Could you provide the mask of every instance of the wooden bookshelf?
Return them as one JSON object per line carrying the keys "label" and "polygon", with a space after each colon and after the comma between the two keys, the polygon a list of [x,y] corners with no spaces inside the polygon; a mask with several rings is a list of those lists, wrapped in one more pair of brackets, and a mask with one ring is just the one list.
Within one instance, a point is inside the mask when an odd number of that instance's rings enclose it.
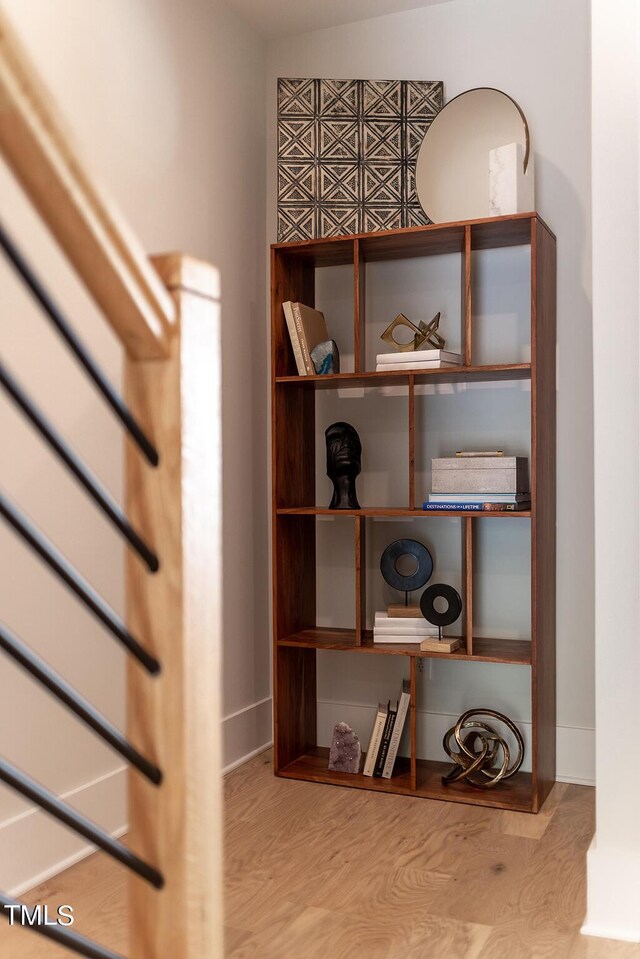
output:
{"label": "wooden bookshelf", "polygon": [[[555,781],[555,456],[555,236],[537,214],[533,213],[271,246],[272,365],[273,608],[274,612],[274,737],[276,774],[290,778],[537,813]],[[416,507],[415,460],[415,387],[427,383],[496,382],[528,379],[531,384],[531,510],[519,512],[424,512]],[[494,790],[479,790],[463,784],[444,787],[441,778],[449,763],[420,761],[416,756],[417,664],[420,658],[445,658],[454,661],[507,664],[529,669],[531,677],[531,773],[520,773]],[[366,521],[376,517],[407,517],[417,521],[455,515],[460,518],[463,592],[462,647],[451,654],[421,652],[416,645],[374,644],[366,623]],[[391,386],[408,386],[408,417],[397,426],[408,434],[408,501],[389,508],[365,504],[361,509],[334,511],[315,504],[315,397],[318,389]],[[365,369],[366,263],[441,254],[460,253],[464,366],[458,369],[379,373]],[[334,773],[327,770],[328,750],[317,747],[316,651],[321,650],[407,657],[411,677],[410,757],[398,761],[391,780]],[[473,365],[472,256],[473,251],[528,244],[531,258],[531,363]],[[473,579],[476,525],[478,521],[529,520],[531,543],[531,640],[486,638],[474,634]],[[353,311],[354,371],[326,376],[298,376],[282,309],[285,300],[315,304],[315,270],[339,265],[353,268]],[[355,580],[355,629],[330,629],[317,627],[315,553],[317,516],[349,516],[353,524],[353,572]]]}

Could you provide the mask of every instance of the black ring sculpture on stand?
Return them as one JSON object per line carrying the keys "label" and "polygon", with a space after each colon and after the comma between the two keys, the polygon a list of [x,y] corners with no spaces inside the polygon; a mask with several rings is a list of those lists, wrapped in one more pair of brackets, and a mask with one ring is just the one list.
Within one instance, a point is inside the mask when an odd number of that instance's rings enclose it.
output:
{"label": "black ring sculpture on stand", "polygon": [[[380,570],[385,581],[393,588],[405,593],[405,605],[407,605],[409,592],[419,589],[427,583],[433,572],[433,559],[428,549],[420,542],[410,539],[400,539],[393,542],[384,550],[380,562]],[[408,575],[401,573],[398,568],[398,561],[405,556],[413,557],[416,563],[416,569]]]}
{"label": "black ring sculpture on stand", "polygon": [[[445,584],[433,584],[424,591],[420,600],[420,608],[425,620],[439,627],[440,637],[442,639],[442,628],[451,624],[458,619],[462,611],[462,601],[458,592],[452,586]],[[435,607],[435,601],[439,598],[445,599],[448,605],[444,612],[438,612]]]}

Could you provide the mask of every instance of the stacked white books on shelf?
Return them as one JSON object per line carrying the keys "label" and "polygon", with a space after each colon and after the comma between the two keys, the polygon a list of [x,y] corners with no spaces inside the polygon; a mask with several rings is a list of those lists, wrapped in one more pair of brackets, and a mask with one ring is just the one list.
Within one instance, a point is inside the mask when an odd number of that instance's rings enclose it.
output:
{"label": "stacked white books on shelf", "polygon": [[373,636],[374,643],[419,644],[425,639],[439,636],[438,628],[428,623],[424,618],[390,617],[386,611],[380,611],[375,613]]}
{"label": "stacked white books on shelf", "polygon": [[376,355],[376,372],[387,372],[394,371],[432,369],[458,367],[462,365],[463,359],[461,354],[455,353],[442,349],[430,349],[417,351],[397,352]]}

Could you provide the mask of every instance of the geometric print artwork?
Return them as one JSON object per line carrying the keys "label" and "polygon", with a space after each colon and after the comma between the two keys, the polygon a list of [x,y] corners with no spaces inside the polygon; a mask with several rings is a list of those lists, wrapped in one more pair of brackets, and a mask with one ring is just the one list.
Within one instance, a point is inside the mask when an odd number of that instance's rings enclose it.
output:
{"label": "geometric print artwork", "polygon": [[425,224],[430,222],[422,210],[415,191],[415,168],[418,152],[426,131],[443,104],[443,83],[438,81],[288,79],[278,79],[278,242],[376,231]]}

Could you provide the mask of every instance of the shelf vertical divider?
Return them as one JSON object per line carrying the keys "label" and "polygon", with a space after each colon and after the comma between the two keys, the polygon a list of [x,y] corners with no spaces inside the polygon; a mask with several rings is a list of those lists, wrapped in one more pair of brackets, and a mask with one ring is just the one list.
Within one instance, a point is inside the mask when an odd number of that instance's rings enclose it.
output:
{"label": "shelf vertical divider", "polygon": [[472,243],[471,226],[467,224],[464,231],[464,250],[462,260],[462,284],[463,306],[463,348],[464,366],[472,366],[472,297],[471,286],[472,274],[471,270],[472,264]]}
{"label": "shelf vertical divider", "polygon": [[354,244],[354,261],[353,265],[354,271],[354,369],[356,373],[366,371],[365,340],[365,262],[362,255],[362,250],[359,240],[355,239]]}
{"label": "shelf vertical divider", "polygon": [[274,769],[278,772],[305,753],[317,742],[317,724],[316,649],[279,648],[278,639],[314,626],[316,622],[316,516],[277,516],[278,507],[292,504],[302,506],[315,502],[315,391],[304,389],[291,391],[277,387],[275,376],[295,373],[296,366],[281,303],[290,300],[315,305],[315,270],[313,264],[272,250],[271,340],[272,346],[272,511],[274,747]]}
{"label": "shelf vertical divider", "polygon": [[533,812],[537,812],[554,784],[556,772],[556,482],[555,475],[556,416],[556,240],[536,217],[531,219],[531,429],[531,539],[532,741]]}
{"label": "shelf vertical divider", "polygon": [[463,635],[466,645],[466,651],[468,655],[473,655],[473,547],[474,519],[469,516],[462,516],[462,554],[463,558],[462,567],[463,609]]}
{"label": "shelf vertical divider", "polygon": [[408,434],[409,456],[409,508],[412,510],[416,508],[415,485],[415,376],[409,373],[408,380]]}
{"label": "shelf vertical divider", "polygon": [[356,615],[356,646],[362,646],[364,641],[364,633],[366,629],[366,516],[355,516],[355,571],[356,581],[355,585]]}
{"label": "shelf vertical divider", "polygon": [[410,706],[409,710],[410,732],[410,779],[411,789],[417,790],[417,705],[416,701],[417,689],[417,666],[418,658],[414,656],[409,657],[410,665]]}

